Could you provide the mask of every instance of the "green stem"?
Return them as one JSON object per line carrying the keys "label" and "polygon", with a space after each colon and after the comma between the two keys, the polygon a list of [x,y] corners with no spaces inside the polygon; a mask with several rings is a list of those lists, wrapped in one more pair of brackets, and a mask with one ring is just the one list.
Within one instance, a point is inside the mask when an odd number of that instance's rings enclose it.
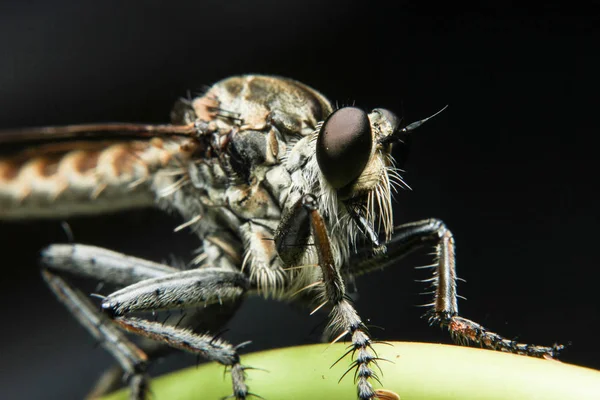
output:
{"label": "green stem", "polygon": [[[379,362],[382,372],[380,376],[384,388],[399,394],[402,400],[446,400],[450,399],[471,400],[531,400],[600,399],[600,372],[551,360],[544,360],[492,351],[454,346],[418,343],[390,342],[391,346],[380,344],[374,346],[380,358],[388,360]],[[330,367],[346,350],[345,344],[320,344],[272,350],[242,356],[242,364],[258,368],[247,371],[247,381],[250,391],[270,400],[313,399],[356,399],[356,391],[353,381],[353,372],[348,373],[341,383],[337,383],[350,364],[349,357]],[[218,364],[211,363],[177,372],[152,380],[152,399],[187,400],[221,399],[232,393],[229,375],[224,375],[224,367]],[[104,400],[124,400],[128,398],[127,391],[119,391]],[[381,387],[375,382],[375,388]]]}

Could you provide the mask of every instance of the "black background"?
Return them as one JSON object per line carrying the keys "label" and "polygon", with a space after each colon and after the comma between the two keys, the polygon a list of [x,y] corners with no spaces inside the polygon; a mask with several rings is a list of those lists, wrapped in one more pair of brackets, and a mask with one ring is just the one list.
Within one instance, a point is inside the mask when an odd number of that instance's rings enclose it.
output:
{"label": "black background", "polygon": [[[459,284],[459,292],[469,300],[458,302],[463,315],[507,336],[539,344],[572,343],[562,357],[563,361],[600,369],[596,330],[598,323],[597,139],[600,129],[595,113],[598,105],[598,12],[549,4],[541,8],[504,8],[492,6],[439,9],[439,5],[337,1],[266,1],[143,2],[105,2],[94,7],[76,2],[17,2],[0,5],[0,128],[104,121],[167,122],[171,104],[178,98],[235,73],[265,73],[293,77],[316,88],[333,101],[394,110],[410,121],[423,118],[449,103],[449,109],[416,132],[405,178],[413,190],[399,193],[395,207],[397,223],[428,217],[441,217],[455,234],[459,275],[468,282]],[[0,399],[82,398],[99,373],[112,362],[51,296],[42,283],[36,263],[37,251],[48,243],[67,240],[59,222],[5,223],[0,224],[1,284]],[[375,338],[450,343],[447,333],[427,325],[416,305],[428,302],[423,286],[413,280],[427,278],[426,272],[411,267],[429,263],[426,254],[408,259],[393,269],[360,278],[357,307],[363,318],[385,330],[373,328]],[[134,212],[124,215],[69,220],[77,242],[99,245],[162,261],[174,254],[186,260],[197,243],[191,235],[170,233],[179,220],[153,212]],[[248,351],[318,341],[322,316],[309,317],[307,310],[258,299],[249,299],[231,322],[225,337],[233,342],[254,341]],[[193,357],[180,356],[181,363],[193,363]]]}

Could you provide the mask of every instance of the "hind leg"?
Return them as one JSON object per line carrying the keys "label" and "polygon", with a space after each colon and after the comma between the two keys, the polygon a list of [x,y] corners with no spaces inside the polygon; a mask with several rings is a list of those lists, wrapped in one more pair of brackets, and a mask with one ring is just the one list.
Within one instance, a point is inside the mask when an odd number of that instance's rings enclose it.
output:
{"label": "hind leg", "polygon": [[[249,285],[244,275],[236,271],[226,271],[216,268],[207,268],[188,271],[181,271],[170,267],[103,249],[81,245],[52,245],[43,252],[42,263],[48,268],[43,271],[44,278],[59,299],[91,334],[116,358],[118,366],[106,373],[95,387],[92,395],[104,394],[114,387],[120,372],[124,372],[130,385],[132,399],[143,399],[147,398],[148,382],[145,372],[148,356],[130,342],[117,326],[141,336],[155,340],[163,344],[197,354],[231,367],[235,397],[242,400],[247,394],[243,369],[240,364],[236,348],[223,341],[207,335],[198,335],[187,329],[125,316],[128,312],[180,309],[213,303],[237,302]],[[103,314],[82,294],[75,290],[63,279],[49,270],[64,272],[117,284],[136,282],[112,294],[103,301]],[[157,348],[164,351],[164,346]]]}
{"label": "hind leg", "polygon": [[147,399],[149,385],[146,373],[147,361],[147,356],[126,337],[110,320],[100,313],[96,307],[80,292],[73,288],[60,277],[47,270],[43,270],[42,275],[46,283],[59,300],[88,332],[116,359],[119,369],[128,382],[130,389],[130,399],[135,400],[142,400]]}

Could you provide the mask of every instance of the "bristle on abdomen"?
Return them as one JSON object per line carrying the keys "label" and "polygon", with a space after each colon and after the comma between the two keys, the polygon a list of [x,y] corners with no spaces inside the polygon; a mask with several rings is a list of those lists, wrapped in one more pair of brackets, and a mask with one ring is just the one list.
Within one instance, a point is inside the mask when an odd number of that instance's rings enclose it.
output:
{"label": "bristle on abdomen", "polygon": [[157,138],[145,141],[139,140],[123,142],[67,142],[44,145],[29,149],[8,157],[0,158],[0,219],[15,219],[49,217],[54,218],[78,214],[92,214],[153,205],[155,196],[149,188],[148,184],[157,170],[163,170],[176,163],[176,159],[186,158],[190,155],[182,149],[182,142]]}

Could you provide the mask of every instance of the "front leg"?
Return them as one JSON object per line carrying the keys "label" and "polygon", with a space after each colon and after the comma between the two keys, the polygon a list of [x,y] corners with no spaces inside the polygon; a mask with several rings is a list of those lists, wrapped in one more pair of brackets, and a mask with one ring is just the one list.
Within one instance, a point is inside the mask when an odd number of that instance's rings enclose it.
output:
{"label": "front leg", "polygon": [[488,330],[479,324],[458,315],[456,284],[456,273],[454,245],[453,235],[443,222],[437,219],[428,219],[402,225],[396,228],[393,238],[387,243],[388,253],[368,258],[363,258],[369,250],[361,251],[350,264],[349,274],[360,275],[378,269],[382,269],[391,265],[396,265],[399,260],[416,249],[432,243],[436,245],[436,260],[434,264],[435,269],[434,276],[429,280],[435,289],[433,302],[428,305],[433,308],[428,312],[431,322],[448,328],[453,338],[460,343],[474,343],[491,349],[518,354],[547,358],[554,358],[564,346],[556,345],[550,347],[524,344],[508,339]]}
{"label": "front leg", "polygon": [[355,357],[350,369],[356,368],[357,393],[360,400],[367,400],[379,397],[377,392],[373,388],[369,378],[379,380],[371,366],[378,360],[371,347],[371,340],[363,322],[345,294],[345,285],[338,268],[336,268],[325,222],[318,211],[315,197],[311,195],[305,195],[301,200],[303,208],[308,212],[308,218],[310,222],[310,228],[319,260],[319,265],[322,271],[325,301],[332,306],[329,328],[333,333],[341,332],[334,342],[349,334],[351,335],[351,343],[349,352]]}

